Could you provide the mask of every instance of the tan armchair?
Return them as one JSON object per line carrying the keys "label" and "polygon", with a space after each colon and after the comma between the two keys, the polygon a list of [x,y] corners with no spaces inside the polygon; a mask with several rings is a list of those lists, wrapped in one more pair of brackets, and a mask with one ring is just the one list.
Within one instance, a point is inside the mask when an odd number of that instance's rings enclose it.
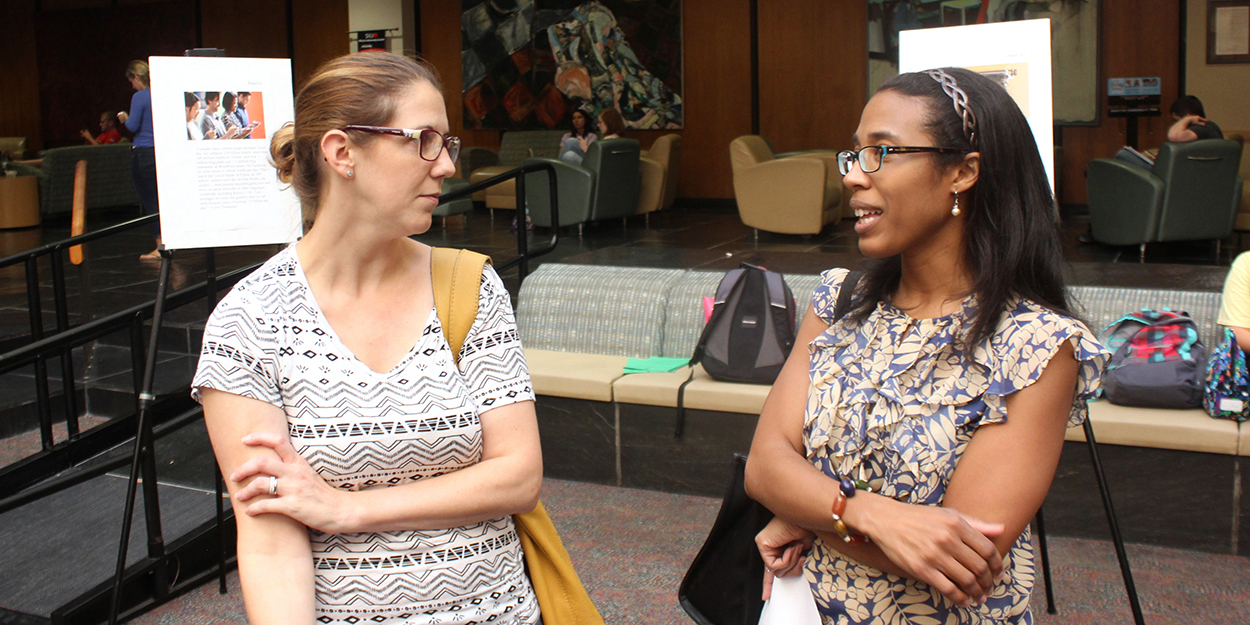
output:
{"label": "tan armchair", "polygon": [[1239,232],[1250,231],[1250,152],[1245,144],[1245,139],[1250,136],[1250,131],[1234,131],[1226,134],[1227,138],[1238,142],[1242,144],[1241,158],[1239,168],[1239,177],[1245,182],[1239,202],[1239,207],[1233,229]]}
{"label": "tan armchair", "polygon": [[659,210],[670,208],[674,203],[681,162],[682,148],[682,136],[675,134],[667,134],[656,139],[649,150],[642,152],[640,160],[640,169],[642,184],[639,197],[638,214],[645,214]]}
{"label": "tan armchair", "polygon": [[735,193],[741,219],[744,224],[757,230],[790,234],[817,234],[827,224],[840,218],[843,193],[842,178],[838,171],[834,152],[811,152],[776,158],[766,141],[761,136],[745,135],[732,141],[730,147]]}

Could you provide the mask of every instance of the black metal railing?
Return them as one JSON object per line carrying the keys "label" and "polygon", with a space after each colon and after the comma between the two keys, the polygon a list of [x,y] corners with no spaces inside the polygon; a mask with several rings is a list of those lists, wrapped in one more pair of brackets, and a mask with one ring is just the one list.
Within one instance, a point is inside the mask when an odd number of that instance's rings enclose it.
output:
{"label": "black metal railing", "polygon": [[[46,358],[51,354],[59,354],[118,331],[129,330],[133,381],[137,403],[145,362],[144,323],[152,317],[157,303],[153,300],[80,325],[0,355],[0,375]],[[10,502],[16,494],[51,475],[71,469],[75,465],[134,437],[132,415],[98,427],[100,436],[88,440],[84,437],[54,445],[0,471],[0,514],[17,506]],[[165,301],[166,310],[173,310],[207,297],[218,288],[228,288],[257,268],[258,263],[215,278],[215,286],[207,281],[169,294]],[[24,504],[82,481],[72,481],[68,473],[62,487],[49,489],[45,483],[20,494]],[[56,480],[47,484],[63,484]],[[32,498],[31,493],[43,493]]]}
{"label": "black metal railing", "polygon": [[[29,342],[38,342],[45,337],[42,296],[40,287],[39,260],[50,256],[56,334],[69,330],[69,317],[65,270],[65,251],[72,247],[107,237],[152,223],[159,217],[150,215],[42,246],[0,259],[0,269],[21,264],[25,266],[26,292],[29,322]],[[67,350],[42,353],[28,364],[34,364],[37,415],[41,437],[41,448],[46,451],[54,446],[51,393],[49,388],[47,362],[50,357],[60,356],[63,403],[67,435],[72,440],[79,436],[78,410],[71,353]]]}
{"label": "black metal railing", "polygon": [[[529,273],[529,260],[553,252],[559,241],[559,219],[557,174],[553,164],[542,162],[532,162],[440,196],[440,205],[465,198],[475,193],[511,179],[516,179],[516,203],[518,216],[516,230],[517,256],[494,266],[501,273],[514,267],[518,269],[519,281],[523,282]],[[532,252],[529,248],[528,234],[525,219],[527,206],[525,183],[525,174],[540,171],[546,172],[548,178],[551,220],[551,237],[548,245]]]}
{"label": "black metal railing", "polygon": [[[147,366],[154,344],[144,345],[144,322],[166,312],[201,299],[212,299],[218,288],[228,288],[259,266],[255,264],[216,278],[210,251],[208,281],[165,295],[169,258],[164,259],[157,299],[69,328],[63,252],[69,248],[150,223],[158,217],[148,216],[23,252],[0,260],[0,269],[24,262],[31,329],[30,342],[0,355],[0,375],[34,364],[36,371],[36,391],[43,448],[35,454],[0,470],[0,515],[132,463],[132,473],[142,472],[145,501],[155,501],[156,476],[152,440],[200,418],[203,410],[185,398],[168,400],[165,412],[173,414],[160,422],[142,425],[145,408],[143,388],[150,388],[152,368]],[[129,330],[136,413],[95,428],[85,435],[79,435],[71,350],[120,330]],[[526,214],[525,174],[544,170],[548,177],[552,231],[548,245],[531,251],[523,217],[517,227],[517,255],[495,266],[500,273],[516,267],[521,281],[528,277],[530,260],[554,251],[559,242],[558,191],[555,167],[547,163],[530,163],[442,196],[439,204],[455,201],[510,179],[516,179],[518,216]],[[157,602],[170,591],[158,506],[145,505],[149,550],[147,566],[155,576],[154,587]],[[62,361],[62,380],[69,440],[59,444],[54,442],[46,360],[59,356]],[[38,263],[43,256],[51,256],[56,333],[45,337]],[[120,457],[78,465],[133,438],[139,421],[139,444],[133,457]],[[125,546],[119,557],[119,571],[112,590],[112,620],[117,618]],[[132,493],[123,529],[122,546],[127,543]],[[219,500],[217,519],[219,530],[223,515]],[[143,466],[135,465],[143,454]]]}

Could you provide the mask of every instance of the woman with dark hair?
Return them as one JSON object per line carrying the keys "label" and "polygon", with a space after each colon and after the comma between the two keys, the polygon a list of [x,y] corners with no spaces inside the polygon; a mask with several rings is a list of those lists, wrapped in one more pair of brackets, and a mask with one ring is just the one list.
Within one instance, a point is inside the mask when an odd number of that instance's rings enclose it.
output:
{"label": "woman with dark hair", "polygon": [[454,173],[461,140],[450,135],[445,102],[432,68],[404,56],[379,52],[344,56],[327,62],[303,85],[295,99],[294,121],[274,133],[269,151],[279,179],[294,186],[310,228],[301,240],[281,251],[224,297],[207,322],[192,393],[203,405],[206,425],[236,512],[239,576],[251,624],[448,623],[536,624],[541,618],[511,515],[534,509],[541,486],[542,460],[532,390],[507,290],[489,264],[482,270],[475,318],[456,359],[435,310],[430,247],[409,238],[429,230],[444,179]]}
{"label": "woman with dark hair", "polygon": [[188,139],[197,141],[205,139],[199,123],[198,120],[200,101],[194,92],[184,92],[185,117],[187,126]]}
{"label": "woman with dark hair", "polygon": [[1045,497],[1056,468],[1066,429],[1086,419],[1086,400],[1095,393],[1106,354],[1091,332],[1067,310],[1056,207],[1034,139],[1022,113],[1001,86],[971,71],[949,68],[898,76],[884,84],[863,110],[853,150],[838,153],[839,166],[852,193],[860,251],[878,261],[850,292],[849,312],[839,319],[834,316],[846,269],[827,270],[801,326],[795,348],[763,407],[747,467],[747,492],[778,515],[756,539],[769,572],[765,595],[774,575],[805,575],[825,623],[907,623],[908,615],[923,614],[939,623],[1028,623],[1034,568],[1028,524]]}
{"label": "woman with dark hair", "polygon": [[[117,117],[134,137],[131,149],[131,163],[133,183],[140,200],[143,215],[154,215],[159,213],[159,204],[152,118],[149,66],[144,60],[134,60],[128,64],[125,76],[137,93],[133,94],[129,112],[118,112]],[[152,228],[156,249],[140,256],[140,260],[159,260],[161,239],[159,222],[154,222]]]}
{"label": "woman with dark hair", "polygon": [[578,109],[571,114],[571,122],[573,130],[562,137],[561,144],[560,159],[577,164],[581,163],[589,146],[597,140],[598,136],[590,130],[589,118],[585,111]]}

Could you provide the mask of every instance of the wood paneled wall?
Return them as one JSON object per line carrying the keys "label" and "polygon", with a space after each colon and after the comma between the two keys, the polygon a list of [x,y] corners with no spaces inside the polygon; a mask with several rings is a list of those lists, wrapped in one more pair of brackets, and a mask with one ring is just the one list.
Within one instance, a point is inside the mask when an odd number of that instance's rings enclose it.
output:
{"label": "wood paneled wall", "polygon": [[0,5],[0,59],[5,59],[0,68],[0,136],[27,137],[27,154],[43,149],[39,91],[39,78],[36,55],[35,24],[35,0],[4,0]]}
{"label": "wood paneled wall", "polygon": [[[55,10],[43,9],[35,15],[35,33],[42,131],[45,147],[59,147],[83,144],[79,131],[86,128],[96,135],[101,112],[128,110],[135,91],[125,77],[126,67],[132,60],[158,56],[179,55],[196,45],[196,19],[194,2],[180,1],[129,5],[128,6]],[[116,33],[134,33],[142,36],[119,37]]]}
{"label": "wood paneled wall", "polygon": [[[842,147],[853,131],[866,97],[865,29],[866,10],[862,0],[758,0],[759,130],[779,151]],[[678,195],[687,198],[733,198],[728,144],[734,137],[751,132],[751,0],[684,0],[684,101],[686,116],[683,171]],[[1182,64],[1178,19],[1186,0],[1102,0],[1101,76],[1163,76],[1163,103],[1166,108],[1176,96]],[[0,6],[0,85],[0,136],[26,136],[33,151],[42,148],[44,121],[41,117],[34,0],[5,0]],[[200,3],[201,45],[225,48],[233,56],[287,56],[285,0],[217,0]],[[451,126],[470,145],[498,147],[500,131],[463,131],[460,95],[460,3],[427,0],[419,3],[423,55],[442,72]],[[293,3],[294,69],[296,87],[324,61],[347,52],[348,0],[299,0]],[[1060,198],[1063,203],[1085,203],[1084,169],[1090,159],[1111,156],[1124,142],[1125,121],[1106,117],[1105,103],[1101,123],[1095,127],[1067,127],[1062,130],[1065,153]],[[1164,117],[1140,122],[1142,147],[1154,147],[1162,142],[1168,126]],[[44,0],[44,9],[95,6],[90,0],[63,0],[64,6]],[[663,132],[635,132],[645,147]]]}
{"label": "wood paneled wall", "polygon": [[292,20],[293,24],[294,54],[292,60],[294,79],[294,87],[297,94],[304,81],[324,62],[350,52],[348,33],[349,15],[347,0],[294,0]]}
{"label": "wood paneled wall", "polygon": [[[1113,77],[1161,76],[1163,117],[1139,120],[1139,145],[1143,148],[1155,148],[1162,144],[1171,123],[1167,110],[1177,97],[1182,64],[1180,45],[1179,18],[1186,0],[1103,0],[1100,30],[1100,53],[1102,85],[1098,88],[1101,110],[1100,125],[1092,127],[1067,126],[1062,128],[1064,152],[1059,199],[1062,204],[1085,204],[1087,200],[1084,172],[1091,159],[1112,157],[1126,143],[1126,121],[1121,118],[1110,118],[1107,113],[1105,79]],[[1188,45],[1202,45],[1199,41]]]}
{"label": "wood paneled wall", "polygon": [[[37,6],[36,0],[5,0],[0,3],[0,99],[0,136],[26,136],[29,154],[47,147],[81,143],[77,130],[88,127],[95,134],[99,111],[128,107],[131,90],[123,76],[127,61],[152,55],[178,55],[192,46],[224,48],[230,56],[284,58],[289,53],[286,0],[217,0],[199,3],[202,12],[195,16],[192,0],[45,0]],[[324,61],[348,52],[348,0],[297,0],[292,20],[294,39],[293,71],[296,87]],[[202,40],[194,40],[197,19]]]}
{"label": "wood paneled wall", "polygon": [[866,102],[867,64],[865,57],[867,46],[867,2],[832,2],[816,0],[794,0],[785,2],[760,1],[759,9],[760,134],[768,139],[778,152],[818,149],[848,149],[862,109]]}
{"label": "wood paneled wall", "polygon": [[214,0],[210,2],[201,2],[201,47],[224,49],[229,57],[284,58],[288,57],[288,43],[286,23],[286,0]]}

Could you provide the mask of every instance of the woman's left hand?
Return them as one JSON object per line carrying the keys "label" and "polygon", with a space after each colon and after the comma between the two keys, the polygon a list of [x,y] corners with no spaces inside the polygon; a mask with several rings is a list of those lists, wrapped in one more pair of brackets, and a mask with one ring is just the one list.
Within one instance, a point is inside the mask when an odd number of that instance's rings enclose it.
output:
{"label": "woman's left hand", "polygon": [[[254,477],[251,483],[239,490],[235,496],[240,503],[255,499],[245,510],[250,517],[265,514],[282,514],[314,529],[329,533],[341,533],[349,531],[347,493],[333,488],[324,481],[296,451],[285,436],[262,432],[250,434],[241,440],[245,445],[269,447],[277,453],[277,459],[267,455],[254,458],[239,466],[229,479],[239,483]],[[277,491],[270,497],[271,477],[277,479]]]}
{"label": "woman's left hand", "polygon": [[770,597],[774,577],[788,577],[801,574],[804,561],[803,553],[811,547],[815,536],[812,532],[776,517],[757,534],[755,541],[766,568],[763,589],[762,599],[767,601]]}

